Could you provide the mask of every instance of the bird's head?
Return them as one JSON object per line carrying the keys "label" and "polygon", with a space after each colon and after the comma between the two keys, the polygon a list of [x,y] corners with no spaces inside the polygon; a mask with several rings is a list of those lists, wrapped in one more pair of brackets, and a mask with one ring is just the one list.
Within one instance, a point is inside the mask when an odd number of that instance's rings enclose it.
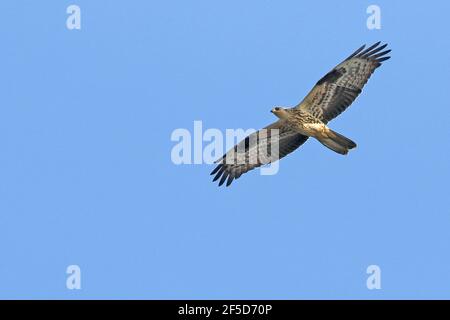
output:
{"label": "bird's head", "polygon": [[282,119],[288,118],[289,117],[289,113],[285,108],[277,106],[278,107],[275,107],[270,111],[274,114],[279,118]]}

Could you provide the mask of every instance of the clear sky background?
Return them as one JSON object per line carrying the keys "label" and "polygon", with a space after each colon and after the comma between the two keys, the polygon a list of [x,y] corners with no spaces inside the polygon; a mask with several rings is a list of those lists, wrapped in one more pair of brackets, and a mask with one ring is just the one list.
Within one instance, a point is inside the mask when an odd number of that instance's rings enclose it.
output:
{"label": "clear sky background", "polygon": [[[450,298],[450,152],[449,105],[450,43],[448,28],[449,2],[361,1],[1,1],[0,37],[2,41],[0,87],[0,298],[251,298],[255,299],[360,298]],[[376,71],[355,103],[329,126],[357,142],[358,147],[344,158],[312,140],[282,161],[278,175],[261,176],[257,170],[243,176],[229,188],[219,188],[210,180],[211,165],[174,165],[171,160],[171,132],[178,128],[193,129],[194,120],[202,120],[204,128],[260,128],[276,120],[269,110],[276,105],[293,105],[302,99],[320,77],[364,43],[370,44],[379,40],[389,43],[392,58]],[[81,30],[66,29],[66,7],[72,3],[81,7]],[[381,290],[366,289],[366,268],[373,263],[381,268]],[[368,30],[366,8],[373,3],[381,6],[381,30]],[[66,289],[66,267],[80,265],[82,290]]]}

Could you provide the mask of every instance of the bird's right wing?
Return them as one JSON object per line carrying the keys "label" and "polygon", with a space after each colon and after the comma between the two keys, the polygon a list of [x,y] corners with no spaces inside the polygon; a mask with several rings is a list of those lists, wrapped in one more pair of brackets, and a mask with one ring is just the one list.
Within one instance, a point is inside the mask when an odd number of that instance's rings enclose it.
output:
{"label": "bird's right wing", "polygon": [[[215,176],[213,181],[220,179],[219,187],[227,180],[226,186],[230,185],[234,179],[238,179],[242,174],[247,172],[262,165],[277,161],[292,152],[304,143],[308,137],[298,133],[286,125],[285,120],[278,120],[278,121],[248,136],[236,145],[217,161],[218,165],[210,174]],[[274,152],[276,147],[278,152]]]}

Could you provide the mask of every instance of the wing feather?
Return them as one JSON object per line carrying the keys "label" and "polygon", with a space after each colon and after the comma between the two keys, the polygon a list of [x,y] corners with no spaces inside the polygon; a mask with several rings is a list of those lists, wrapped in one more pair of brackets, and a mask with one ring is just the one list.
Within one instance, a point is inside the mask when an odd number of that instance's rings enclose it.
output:
{"label": "wing feather", "polygon": [[341,63],[319,80],[307,96],[295,107],[309,112],[326,123],[336,117],[350,106],[361,92],[374,70],[380,66],[382,62],[390,58],[386,56],[391,50],[381,51],[387,47],[387,44],[381,45],[379,41],[371,46],[364,50],[365,46],[359,48]]}
{"label": "wing feather", "polygon": [[[280,159],[292,152],[304,143],[309,138],[296,132],[288,126],[284,120],[280,120],[250,135],[236,145],[217,161],[218,165],[210,174],[214,176],[213,181],[219,180],[219,186],[223,185],[226,180],[226,186],[229,186],[234,180],[239,178],[243,174],[253,169]],[[278,155],[271,154],[272,140],[272,129],[278,129]],[[264,135],[262,133],[265,128]]]}

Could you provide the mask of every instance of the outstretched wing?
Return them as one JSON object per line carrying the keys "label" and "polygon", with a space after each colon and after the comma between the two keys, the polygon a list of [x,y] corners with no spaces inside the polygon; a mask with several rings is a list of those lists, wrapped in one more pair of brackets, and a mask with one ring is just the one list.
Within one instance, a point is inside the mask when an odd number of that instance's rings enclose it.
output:
{"label": "outstretched wing", "polygon": [[[226,186],[230,185],[234,179],[238,179],[243,174],[262,165],[273,162],[282,158],[296,149],[306,141],[308,137],[296,132],[286,125],[285,120],[280,120],[248,136],[236,145],[215,163],[219,163],[215,169],[210,173],[215,176],[213,182],[220,178],[219,187],[227,180]],[[274,148],[278,148],[278,153],[273,152]],[[275,142],[279,146],[273,145]],[[275,137],[278,133],[278,138]]]}
{"label": "outstretched wing", "polygon": [[386,48],[387,44],[379,46],[379,42],[364,50],[365,45],[361,47],[317,82],[315,86],[300,104],[295,107],[309,112],[326,123],[333,119],[345,110],[357,97],[375,69],[380,66],[382,62],[390,58],[386,56],[391,50],[381,51]]}

